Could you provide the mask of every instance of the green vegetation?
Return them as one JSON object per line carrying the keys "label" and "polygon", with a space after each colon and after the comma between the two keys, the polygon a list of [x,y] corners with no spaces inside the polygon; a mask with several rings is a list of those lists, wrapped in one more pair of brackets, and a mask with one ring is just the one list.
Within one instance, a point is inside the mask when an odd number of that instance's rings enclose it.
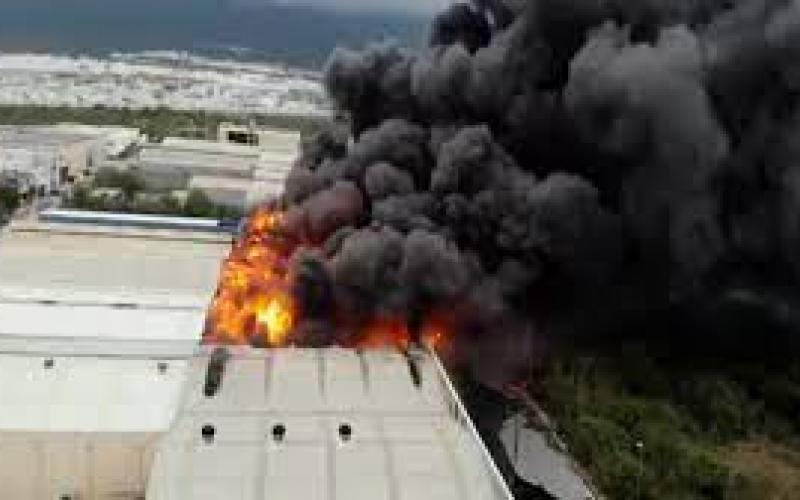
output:
{"label": "green vegetation", "polygon": [[786,366],[754,362],[708,365],[655,358],[642,346],[611,356],[564,356],[550,362],[535,385],[535,396],[545,404],[575,456],[591,475],[599,489],[611,499],[690,500],[694,499],[777,500],[796,498],[800,474],[800,360]]}
{"label": "green vegetation", "polygon": [[321,118],[302,116],[264,115],[255,114],[246,116],[198,111],[178,111],[165,108],[146,109],[110,108],[98,106],[92,108],[15,106],[0,106],[0,125],[46,125],[62,122],[71,122],[94,125],[118,125],[138,128],[152,140],[159,141],[167,136],[179,136],[210,139],[216,137],[218,125],[223,121],[240,122],[244,119],[252,120],[254,124],[290,130],[297,130],[307,133],[317,129],[322,122]]}
{"label": "green vegetation", "polygon": [[127,213],[157,214],[193,217],[202,217],[222,219],[227,218],[237,218],[243,215],[242,210],[232,207],[216,205],[202,192],[193,190],[186,194],[185,199],[171,192],[149,192],[145,181],[135,172],[107,168],[99,170],[90,184],[76,186],[71,196],[64,201],[65,207],[85,210]]}
{"label": "green vegetation", "polygon": [[191,190],[188,195],[180,210],[180,215],[191,217],[204,217],[221,219],[230,218],[238,218],[244,215],[242,211],[236,208],[217,205],[211,202],[208,198],[202,191]]}

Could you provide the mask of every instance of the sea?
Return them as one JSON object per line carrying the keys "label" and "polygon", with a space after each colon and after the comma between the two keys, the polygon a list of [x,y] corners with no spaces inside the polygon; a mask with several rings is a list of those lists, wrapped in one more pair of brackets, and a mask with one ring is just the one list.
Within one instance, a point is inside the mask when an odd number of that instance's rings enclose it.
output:
{"label": "sea", "polygon": [[114,53],[159,50],[181,51],[216,58],[229,58],[238,60],[276,62],[309,69],[320,69],[335,46],[360,47],[374,40],[392,39],[412,47],[424,44],[430,19],[423,16],[395,13],[342,12],[315,8],[271,4],[269,0],[0,0],[0,52],[10,52],[102,56]]}

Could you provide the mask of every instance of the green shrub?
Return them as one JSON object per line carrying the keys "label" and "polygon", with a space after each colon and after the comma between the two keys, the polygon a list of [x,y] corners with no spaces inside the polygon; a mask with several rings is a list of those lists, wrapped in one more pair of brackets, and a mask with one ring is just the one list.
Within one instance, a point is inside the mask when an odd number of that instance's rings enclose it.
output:
{"label": "green shrub", "polygon": [[[799,394],[793,371],[775,370],[768,366],[726,366],[710,369],[647,359],[635,360],[631,355],[622,355],[618,358],[598,358],[592,361],[567,356],[548,361],[541,380],[534,381],[536,394],[553,418],[576,459],[587,469],[600,489],[611,499],[631,499],[638,498],[657,500],[750,500],[759,489],[752,484],[759,479],[732,472],[721,450],[730,443],[766,433],[787,445],[800,444],[796,417]],[[647,353],[641,350],[636,356],[647,357]],[[640,377],[634,384],[629,377]]]}

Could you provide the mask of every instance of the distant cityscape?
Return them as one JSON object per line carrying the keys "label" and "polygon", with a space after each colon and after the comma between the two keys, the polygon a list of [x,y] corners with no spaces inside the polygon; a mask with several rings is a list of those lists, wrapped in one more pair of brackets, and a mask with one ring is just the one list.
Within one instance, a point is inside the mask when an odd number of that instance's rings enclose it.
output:
{"label": "distant cityscape", "polygon": [[11,105],[126,108],[130,109],[163,108],[192,111],[205,111],[246,114],[294,115],[323,115],[329,112],[329,107],[317,73],[275,64],[212,59],[180,52],[159,51],[130,54],[112,54],[106,58],[35,54],[0,54],[0,105]]}

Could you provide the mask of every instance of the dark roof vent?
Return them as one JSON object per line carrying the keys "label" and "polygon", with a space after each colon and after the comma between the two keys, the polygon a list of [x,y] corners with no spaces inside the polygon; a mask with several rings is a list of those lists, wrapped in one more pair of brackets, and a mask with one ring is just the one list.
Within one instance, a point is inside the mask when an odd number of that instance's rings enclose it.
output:
{"label": "dark roof vent", "polygon": [[214,426],[210,424],[207,424],[202,427],[201,432],[202,437],[203,441],[207,444],[211,444],[215,441],[216,430]]}
{"label": "dark roof vent", "polygon": [[204,394],[206,398],[213,398],[218,392],[222,384],[225,367],[230,355],[226,349],[221,347],[216,349],[211,355],[208,364],[205,381],[204,390]]}
{"label": "dark roof vent", "polygon": [[277,443],[282,443],[285,438],[287,430],[284,424],[275,424],[272,429],[272,434],[273,440]]}
{"label": "dark roof vent", "polygon": [[340,425],[338,430],[339,436],[342,442],[347,442],[351,440],[353,432],[351,425],[347,424],[348,423],[344,423]]}

